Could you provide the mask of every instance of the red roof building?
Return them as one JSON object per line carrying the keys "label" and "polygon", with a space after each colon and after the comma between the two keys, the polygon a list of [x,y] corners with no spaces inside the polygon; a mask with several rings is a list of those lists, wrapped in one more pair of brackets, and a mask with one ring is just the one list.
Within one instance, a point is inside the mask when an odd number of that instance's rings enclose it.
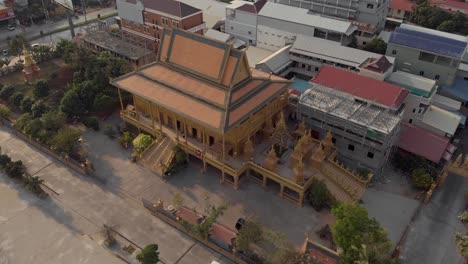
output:
{"label": "red roof building", "polygon": [[216,223],[214,224],[213,224],[209,232],[210,237],[215,240],[221,242],[230,248],[233,244],[234,240],[237,236],[237,233],[233,230],[221,224],[217,223]]}
{"label": "red roof building", "polygon": [[360,100],[371,102],[378,105],[396,110],[400,107],[409,93],[410,92],[398,86],[382,81],[375,80],[375,79],[359,75],[355,73],[324,65],[315,77],[311,79],[312,83],[320,85],[348,94],[353,96]]}
{"label": "red roof building", "polygon": [[451,0],[431,0],[430,3],[431,5],[436,6],[440,8],[449,13],[453,13],[460,12],[464,14],[466,16],[468,16],[468,2],[463,1]]}
{"label": "red roof building", "polygon": [[415,6],[415,2],[414,2],[410,0],[392,0],[390,7],[390,11],[388,15],[388,16],[399,19],[408,19],[411,14],[414,10]]}
{"label": "red roof building", "polygon": [[400,148],[413,154],[421,156],[427,159],[436,163],[439,163],[441,159],[450,160],[452,155],[455,150],[455,146],[451,145],[448,138],[436,135],[422,128],[417,127],[411,124],[401,122],[401,130],[400,139],[398,145]]}

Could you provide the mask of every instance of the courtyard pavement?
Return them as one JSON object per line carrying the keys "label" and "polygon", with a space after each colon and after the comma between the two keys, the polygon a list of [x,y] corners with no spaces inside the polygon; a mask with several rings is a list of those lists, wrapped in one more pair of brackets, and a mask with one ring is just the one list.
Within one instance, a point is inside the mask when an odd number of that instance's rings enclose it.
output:
{"label": "courtyard pavement", "polygon": [[[74,247],[86,257],[70,257],[67,263],[114,263],[104,260],[110,256],[103,253],[90,242],[82,242],[76,241],[88,235],[92,237],[98,233],[103,224],[113,225],[119,233],[140,247],[153,243],[159,244],[161,260],[165,263],[187,263],[186,256],[207,263],[213,260],[217,260],[222,263],[229,263],[218,254],[198,245],[191,239],[157,219],[141,206],[142,203],[120,189],[88,177],[80,175],[61,164],[44,155],[9,133],[5,128],[0,128],[0,144],[3,153],[7,153],[15,160],[23,160],[29,173],[39,176],[44,180],[46,185],[59,194],[44,200],[33,199],[34,203],[28,203],[32,198],[11,194],[4,199],[2,195],[8,195],[3,184],[1,193],[2,197],[0,205],[0,233],[2,237],[0,241],[0,256],[5,256],[17,263],[31,263],[28,258],[36,256],[41,260],[34,263],[64,263],[61,258],[70,255],[66,246]],[[132,174],[128,174],[128,182],[132,182]],[[26,210],[24,204],[29,204],[31,209]],[[101,173],[114,173],[112,169]],[[84,249],[80,249],[80,243],[84,243]],[[94,254],[85,255],[86,250]],[[23,188],[16,185],[17,190]],[[18,213],[22,209],[26,213]],[[20,204],[15,208],[14,203]],[[50,262],[46,261],[50,256]]]}

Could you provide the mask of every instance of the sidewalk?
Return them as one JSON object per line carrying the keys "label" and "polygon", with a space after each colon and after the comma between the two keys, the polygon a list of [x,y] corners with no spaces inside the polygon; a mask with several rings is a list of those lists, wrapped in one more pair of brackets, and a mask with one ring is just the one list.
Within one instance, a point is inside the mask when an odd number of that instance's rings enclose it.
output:
{"label": "sidewalk", "polygon": [[[36,24],[29,27],[25,27],[25,34],[26,38],[29,38],[40,35],[41,30],[45,33],[62,28],[68,26],[68,22],[67,18],[62,20],[58,21],[40,25]],[[22,29],[18,25],[14,31],[9,31],[6,29],[0,29],[0,48],[7,45],[6,41],[8,37],[12,38],[16,35],[22,35]],[[87,20],[96,19],[99,13],[102,16],[113,13],[118,11],[113,7],[104,8],[99,10],[88,13],[86,17]],[[80,15],[78,19],[73,18],[73,24],[82,23],[86,21],[84,15]]]}

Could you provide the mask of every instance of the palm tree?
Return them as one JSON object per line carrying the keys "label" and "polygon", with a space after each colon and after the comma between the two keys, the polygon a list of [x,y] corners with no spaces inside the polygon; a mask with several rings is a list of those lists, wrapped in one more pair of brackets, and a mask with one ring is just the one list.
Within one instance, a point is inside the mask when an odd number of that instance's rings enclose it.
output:
{"label": "palm tree", "polygon": [[468,261],[468,235],[462,235],[459,233],[458,233],[455,235],[455,239],[457,247],[457,252],[463,257],[465,261]]}
{"label": "palm tree", "polygon": [[24,180],[24,185],[26,189],[36,194],[41,194],[43,191],[41,187],[41,185],[44,181],[40,177],[36,176],[29,176],[28,174]]}

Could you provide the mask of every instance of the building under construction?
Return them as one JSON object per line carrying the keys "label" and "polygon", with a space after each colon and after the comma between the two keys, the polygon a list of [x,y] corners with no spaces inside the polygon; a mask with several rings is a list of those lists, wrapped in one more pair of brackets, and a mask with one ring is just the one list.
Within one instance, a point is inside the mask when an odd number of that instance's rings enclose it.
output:
{"label": "building under construction", "polygon": [[331,131],[334,137],[333,141],[338,149],[340,156],[354,166],[369,169],[376,172],[382,170],[386,163],[393,147],[397,142],[399,134],[399,127],[404,109],[403,102],[407,95],[407,91],[398,86],[392,85],[335,68],[324,66],[315,78],[311,80],[314,86],[301,95],[298,105],[298,117],[307,123],[315,132],[315,136],[319,138],[324,136],[327,131]]}
{"label": "building under construction", "polygon": [[105,51],[108,52],[114,56],[121,58],[127,61],[135,68],[137,68],[141,66],[152,62],[156,60],[156,48],[153,42],[145,38],[141,37],[140,38],[125,31],[119,29],[113,22],[105,21],[98,21],[87,26],[85,34],[80,37],[80,44],[90,49],[95,52],[101,52]]}

